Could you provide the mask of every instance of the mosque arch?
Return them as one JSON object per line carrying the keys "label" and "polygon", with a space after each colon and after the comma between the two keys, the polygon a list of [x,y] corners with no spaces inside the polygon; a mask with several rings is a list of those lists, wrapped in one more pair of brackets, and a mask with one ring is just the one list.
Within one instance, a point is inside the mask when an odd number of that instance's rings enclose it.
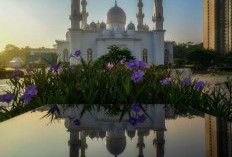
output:
{"label": "mosque arch", "polygon": [[143,61],[146,63],[148,63],[148,50],[147,49],[143,49],[142,56]]}
{"label": "mosque arch", "polygon": [[69,50],[68,49],[64,49],[63,52],[63,62],[68,62],[69,61],[68,58],[69,54]]}
{"label": "mosque arch", "polygon": [[92,61],[93,57],[93,51],[90,47],[87,51],[87,60],[88,62]]}

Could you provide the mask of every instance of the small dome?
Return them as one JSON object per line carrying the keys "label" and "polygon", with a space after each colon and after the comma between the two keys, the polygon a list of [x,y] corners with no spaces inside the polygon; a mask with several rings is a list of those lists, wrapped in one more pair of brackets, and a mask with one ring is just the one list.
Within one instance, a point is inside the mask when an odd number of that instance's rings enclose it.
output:
{"label": "small dome", "polygon": [[134,138],[136,133],[135,130],[131,130],[130,132],[128,129],[127,133],[128,137],[130,137],[132,140]]}
{"label": "small dome", "polygon": [[95,22],[91,22],[89,28],[91,29],[89,30],[93,30],[97,29],[97,24]]}
{"label": "small dome", "polygon": [[103,21],[100,25],[100,29],[106,29],[106,25]]}
{"label": "small dome", "polygon": [[145,31],[149,31],[149,27],[146,23],[143,28]]}
{"label": "small dome", "polygon": [[66,40],[69,41],[70,41],[70,34],[69,30],[66,34]]}
{"label": "small dome", "polygon": [[89,25],[87,24],[85,24],[82,29],[87,30],[89,29]]}
{"label": "small dome", "polygon": [[130,22],[127,27],[127,30],[135,30],[135,25],[131,22]]}
{"label": "small dome", "polygon": [[115,6],[110,9],[107,14],[107,24],[112,23],[126,24],[126,16],[125,12],[121,8],[117,6],[117,2],[115,5]]}
{"label": "small dome", "polygon": [[96,138],[97,137],[97,133],[94,131],[90,131],[89,133],[89,137],[92,139]]}
{"label": "small dome", "polygon": [[105,139],[106,133],[105,131],[104,131],[100,131],[99,133],[99,137],[103,139],[104,137]]}

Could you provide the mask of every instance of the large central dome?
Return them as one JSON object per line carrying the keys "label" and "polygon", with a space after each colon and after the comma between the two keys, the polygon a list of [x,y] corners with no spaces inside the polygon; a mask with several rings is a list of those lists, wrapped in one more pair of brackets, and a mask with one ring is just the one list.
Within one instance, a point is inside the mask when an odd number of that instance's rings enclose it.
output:
{"label": "large central dome", "polygon": [[121,8],[117,6],[117,2],[114,7],[109,10],[107,14],[107,24],[126,24],[126,16],[125,12]]}

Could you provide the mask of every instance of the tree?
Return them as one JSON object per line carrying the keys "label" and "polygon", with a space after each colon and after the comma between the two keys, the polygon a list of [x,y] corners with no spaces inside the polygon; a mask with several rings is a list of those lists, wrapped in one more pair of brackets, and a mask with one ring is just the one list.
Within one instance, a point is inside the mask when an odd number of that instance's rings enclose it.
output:
{"label": "tree", "polygon": [[1,53],[0,62],[3,62],[1,63],[5,62],[7,64],[15,57],[19,57],[25,61],[27,56],[28,55],[29,55],[31,51],[29,47],[27,46],[23,48],[20,48],[14,45],[10,44],[8,44],[8,46],[7,44],[5,48]]}
{"label": "tree", "polygon": [[193,64],[197,67],[199,68],[200,67],[206,67],[211,65],[213,64],[212,60],[213,61],[215,57],[214,56],[215,54],[209,50],[201,49],[196,49],[188,52],[186,57],[187,57],[188,62]]}
{"label": "tree", "polygon": [[96,59],[95,64],[101,66],[105,66],[109,63],[118,64],[122,59],[126,62],[130,61],[131,60],[135,59],[135,58],[128,49],[125,48],[121,49],[119,47],[115,46],[111,46],[107,49],[109,49],[109,52],[106,54],[102,56],[97,60]]}

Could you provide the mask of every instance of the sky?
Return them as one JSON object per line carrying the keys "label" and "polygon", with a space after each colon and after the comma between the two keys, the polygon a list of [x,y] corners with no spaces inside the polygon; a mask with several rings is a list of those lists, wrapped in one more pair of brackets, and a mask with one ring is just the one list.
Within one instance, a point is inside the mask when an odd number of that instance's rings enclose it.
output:
{"label": "sky", "polygon": [[[34,48],[39,47],[51,47],[55,44],[55,40],[65,39],[65,34],[70,26],[69,16],[71,11],[71,0],[0,0],[0,52],[8,44],[12,44],[21,47],[29,46]],[[186,42],[190,41],[198,43],[203,41],[203,0],[163,0],[164,12],[164,28],[166,31],[165,40],[180,42]],[[95,21],[105,21],[107,12],[110,8],[114,6],[114,0],[88,0],[87,11],[89,12],[88,23]],[[136,24],[136,14],[138,11],[137,4],[138,0],[118,0],[118,6],[122,8],[126,12],[127,18],[127,24],[131,21]],[[152,28],[153,0],[143,0],[144,6],[143,10],[145,15],[144,22]]]}

